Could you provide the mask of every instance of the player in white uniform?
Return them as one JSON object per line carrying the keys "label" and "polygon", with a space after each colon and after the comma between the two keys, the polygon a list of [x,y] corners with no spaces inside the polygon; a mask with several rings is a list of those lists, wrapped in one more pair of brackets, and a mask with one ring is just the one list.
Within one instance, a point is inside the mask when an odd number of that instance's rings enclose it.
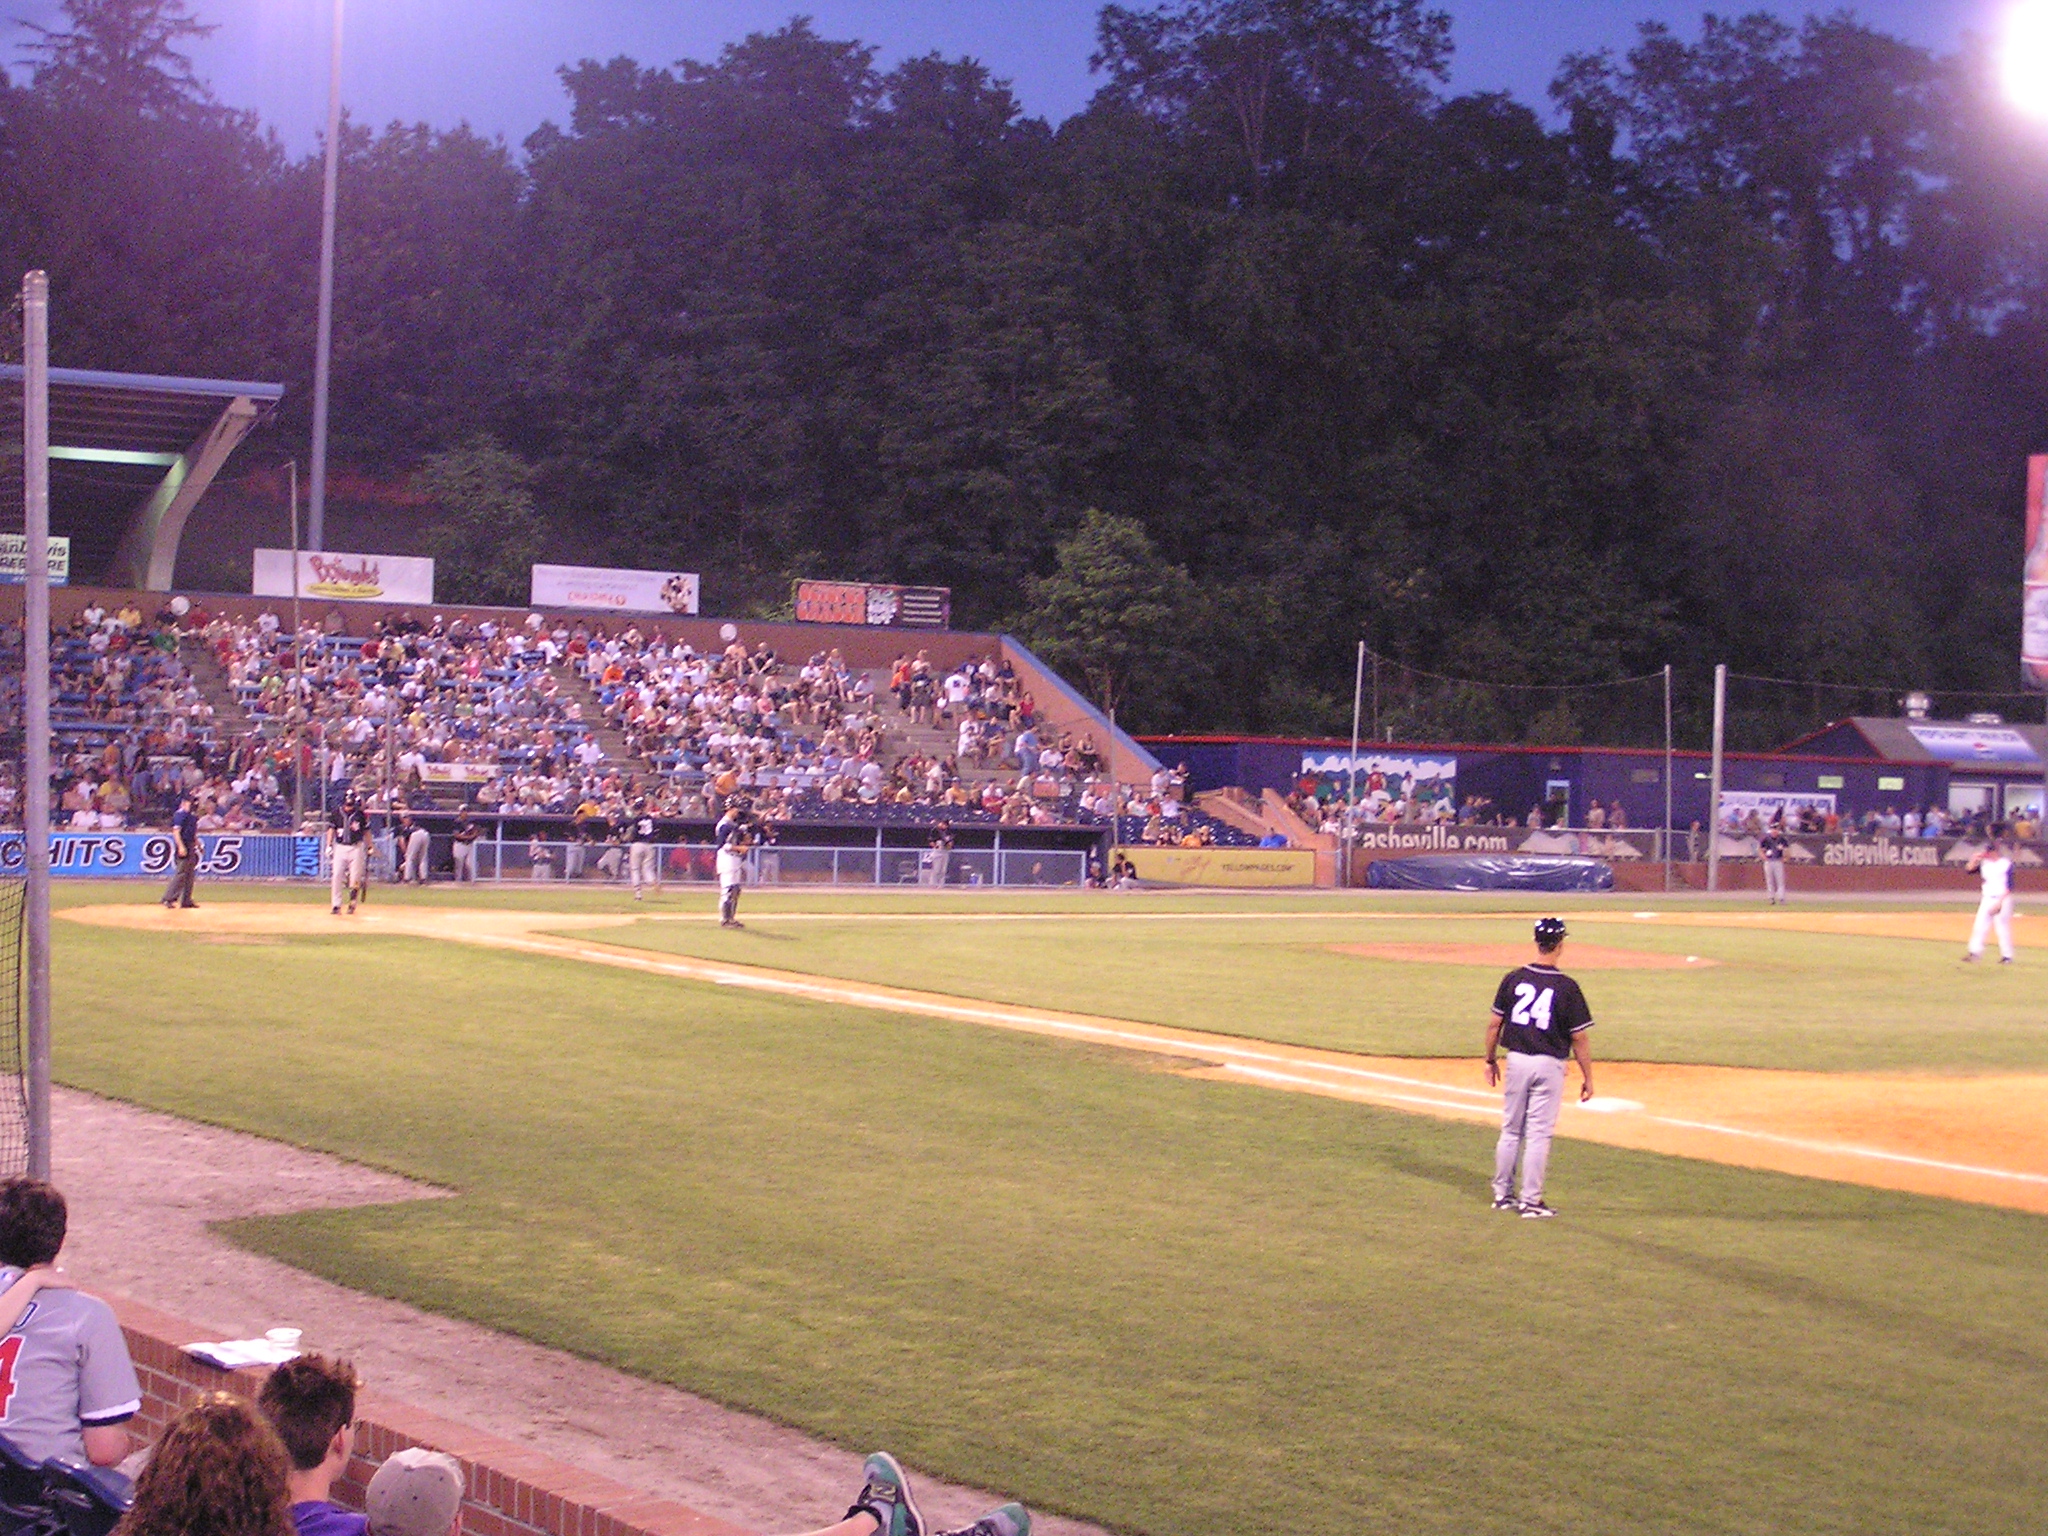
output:
{"label": "player in white uniform", "polygon": [[1982,955],[1988,928],[1995,927],[2001,954],[2001,964],[2010,964],[2015,959],[2012,932],[2013,901],[2012,886],[2013,860],[2002,839],[1994,837],[1989,845],[1970,859],[1968,869],[1980,875],[1982,891],[1967,950],[1963,960],[1975,962]]}

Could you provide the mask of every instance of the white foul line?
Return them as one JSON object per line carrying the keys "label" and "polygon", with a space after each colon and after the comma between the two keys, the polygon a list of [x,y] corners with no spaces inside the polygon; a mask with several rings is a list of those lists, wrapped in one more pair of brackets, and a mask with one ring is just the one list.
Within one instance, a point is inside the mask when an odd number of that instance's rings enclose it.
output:
{"label": "white foul line", "polygon": [[[481,942],[556,956],[565,955],[624,968],[653,971],[692,980],[873,1009],[1101,1039],[1194,1059],[1223,1056],[1225,1070],[1276,1084],[1342,1091],[1343,1083],[1245,1063],[1274,1063],[1297,1068],[1305,1065],[1292,1057],[1211,1041],[1190,1042],[1141,1030],[1114,1028],[1007,1007],[983,1007],[928,998],[898,997],[859,989],[758,974],[712,962],[615,951],[561,938],[506,937]],[[1665,1116],[1647,1115],[1645,1119],[1669,1126],[1780,1145],[1817,1154],[1851,1157],[2033,1185],[2048,1185],[2048,1175],[1970,1165],[1908,1154]],[[1467,1114],[1492,1115],[1494,1093],[1333,1063],[1313,1063],[1308,1070],[1487,1100],[1485,1105],[1359,1088],[1358,1096],[1374,1101]]]}
{"label": "white foul line", "polygon": [[1848,1144],[1822,1142],[1774,1133],[1660,1116],[1648,1116],[1651,1120],[1677,1127],[1763,1141],[1823,1154],[1866,1158],[1936,1170],[2048,1186],[2048,1175],[2044,1175],[1964,1164]]}

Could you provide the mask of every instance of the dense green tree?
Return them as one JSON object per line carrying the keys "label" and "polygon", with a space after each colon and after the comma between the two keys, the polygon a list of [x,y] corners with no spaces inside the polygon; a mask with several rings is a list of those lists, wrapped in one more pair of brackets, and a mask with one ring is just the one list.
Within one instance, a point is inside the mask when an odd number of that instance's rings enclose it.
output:
{"label": "dense green tree", "polygon": [[1082,680],[1093,700],[1111,716],[1130,707],[1134,694],[1155,706],[1199,681],[1184,672],[1195,661],[1187,640],[1196,621],[1196,590],[1186,570],[1163,561],[1135,519],[1086,509],[1076,530],[1056,546],[1052,572],[1026,582],[1026,606],[1014,626],[1027,643],[1054,668]]}
{"label": "dense green tree", "polygon": [[[1342,730],[1358,640],[1396,662],[1385,716],[1416,734],[1639,738],[1655,727],[1639,688],[1555,697],[1540,690],[1725,660],[1745,671],[1994,690],[2010,677],[2021,462],[2048,434],[2048,147],[2000,108],[1981,47],[1940,59],[1836,12],[1793,25],[1768,15],[1707,16],[1695,32],[1649,24],[1629,51],[1562,61],[1555,124],[1502,95],[1444,96],[1449,23],[1424,0],[1162,0],[1101,10],[1095,100],[1055,130],[973,60],[927,55],[880,70],[873,48],[797,21],[670,67],[585,59],[562,70],[568,111],[515,152],[461,128],[345,129],[334,417],[337,464],[437,488],[446,583],[459,597],[522,596],[528,554],[702,569],[711,609],[770,611],[801,575],[943,583],[965,625],[1024,615],[1031,635],[1139,728]],[[0,83],[0,262],[52,270],[60,362],[284,379],[288,403],[259,453],[297,449],[309,375],[319,165],[213,99],[183,56],[206,22],[181,0],[66,0],[61,26],[26,33],[25,76]],[[1804,722],[1763,709],[1744,716],[1757,745]],[[1458,689],[1426,672],[1529,687]]]}
{"label": "dense green tree", "polygon": [[434,511],[427,538],[435,559],[437,592],[442,601],[518,605],[530,596],[530,568],[541,553],[542,524],[532,495],[533,469],[488,434],[477,434],[447,449],[428,455],[413,480],[414,490]]}

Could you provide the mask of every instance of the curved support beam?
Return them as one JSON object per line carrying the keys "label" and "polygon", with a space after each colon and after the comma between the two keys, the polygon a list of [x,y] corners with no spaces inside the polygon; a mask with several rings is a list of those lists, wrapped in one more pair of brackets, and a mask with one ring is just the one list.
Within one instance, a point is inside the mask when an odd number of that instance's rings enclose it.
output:
{"label": "curved support beam", "polygon": [[234,450],[272,404],[238,395],[225,406],[205,435],[178,457],[148,499],[136,510],[122,536],[108,578],[111,584],[158,591],[171,589],[182,534],[189,515]]}

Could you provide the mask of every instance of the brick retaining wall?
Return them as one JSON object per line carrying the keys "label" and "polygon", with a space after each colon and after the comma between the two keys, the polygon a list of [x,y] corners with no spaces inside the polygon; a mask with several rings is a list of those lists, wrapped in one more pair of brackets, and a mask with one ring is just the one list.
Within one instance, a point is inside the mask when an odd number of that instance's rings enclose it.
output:
{"label": "brick retaining wall", "polygon": [[[333,1491],[334,1501],[360,1510],[368,1481],[385,1459],[404,1447],[421,1446],[451,1454],[463,1463],[466,1483],[461,1526],[464,1536],[751,1536],[744,1529],[457,1422],[366,1391],[358,1395],[355,1457]],[[130,1429],[152,1445],[174,1415],[205,1392],[221,1389],[253,1400],[267,1375],[265,1368],[223,1371],[188,1356],[179,1345],[209,1337],[208,1330],[129,1299],[106,1295],[122,1325],[143,1392],[142,1409]]]}

